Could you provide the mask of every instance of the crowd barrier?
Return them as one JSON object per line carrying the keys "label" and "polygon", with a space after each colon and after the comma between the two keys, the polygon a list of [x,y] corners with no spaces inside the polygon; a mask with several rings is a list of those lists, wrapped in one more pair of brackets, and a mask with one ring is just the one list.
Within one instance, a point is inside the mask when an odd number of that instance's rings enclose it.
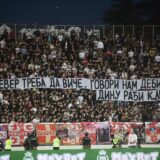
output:
{"label": "crowd barrier", "polygon": [[117,137],[121,139],[124,144],[127,143],[128,135],[131,129],[133,128],[140,139],[142,144],[147,143],[155,144],[160,142],[160,122],[144,122],[146,123],[138,122],[82,122],[80,123],[39,123],[35,125],[36,124],[28,123],[16,123],[4,124],[0,124],[0,138],[6,139],[7,135],[9,135],[13,141],[13,145],[23,145],[24,141],[28,134],[29,132],[30,134],[34,131],[35,131],[36,135],[39,145],[45,145],[52,144],[53,140],[57,134],[58,135],[62,137],[63,145],[80,145],[85,132],[88,132],[91,139],[92,144],[96,145],[97,144],[109,144],[111,141],[111,135],[114,135],[113,134]]}
{"label": "crowd barrier", "polygon": [[32,33],[38,28],[42,31],[58,33],[59,31],[65,33],[69,34],[72,30],[76,31],[77,34],[87,33],[87,35],[89,35],[93,34],[98,36],[102,35],[106,35],[114,37],[118,32],[118,34],[129,35],[127,34],[132,35],[138,36],[142,35],[145,38],[150,38],[154,37],[158,39],[159,39],[160,31],[160,25],[45,25],[35,24],[31,25],[23,24],[6,24],[0,23],[0,35],[3,34],[4,30],[7,30],[8,32],[13,31],[16,35],[15,39],[16,38],[18,40],[22,40],[23,38],[23,33],[28,33],[28,34]]}
{"label": "crowd barrier", "polygon": [[160,151],[159,149],[148,148],[144,149],[115,149],[99,150],[95,149],[87,150],[61,150],[57,151],[53,150],[41,151],[26,151],[28,152],[22,151],[0,152],[0,160],[160,160]]}

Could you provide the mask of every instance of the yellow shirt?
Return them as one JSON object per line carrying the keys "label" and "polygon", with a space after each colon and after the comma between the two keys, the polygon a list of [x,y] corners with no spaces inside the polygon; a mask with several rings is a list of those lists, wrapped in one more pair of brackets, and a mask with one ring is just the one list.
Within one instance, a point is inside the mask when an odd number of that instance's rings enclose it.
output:
{"label": "yellow shirt", "polygon": [[5,149],[7,150],[11,150],[12,144],[12,143],[11,139],[7,139],[5,143]]}
{"label": "yellow shirt", "polygon": [[53,141],[53,147],[59,147],[61,143],[59,138],[55,138]]}

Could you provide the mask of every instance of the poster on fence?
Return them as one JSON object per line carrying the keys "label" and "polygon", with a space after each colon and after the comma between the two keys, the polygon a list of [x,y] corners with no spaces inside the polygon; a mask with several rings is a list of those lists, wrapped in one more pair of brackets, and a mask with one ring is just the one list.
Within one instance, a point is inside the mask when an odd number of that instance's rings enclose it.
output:
{"label": "poster on fence", "polygon": [[111,122],[110,125],[111,125],[110,128],[111,129],[110,133],[111,135],[114,134],[116,138],[117,137],[121,139],[123,143],[127,143],[128,139],[128,134],[130,133],[131,129],[135,129],[134,130],[138,135],[141,139],[142,143],[146,142],[145,141],[145,127],[144,123],[140,122]]}
{"label": "poster on fence", "polygon": [[53,140],[56,136],[56,127],[55,123],[39,123],[39,125],[38,123],[36,127],[38,142],[40,144],[48,144],[52,143]]}
{"label": "poster on fence", "polygon": [[23,145],[24,141],[27,137],[28,132],[29,133],[32,133],[34,129],[33,124],[31,123],[11,123],[9,124],[8,125],[8,133],[10,137],[12,140],[13,145]]}
{"label": "poster on fence", "polygon": [[110,126],[108,122],[97,122],[94,124],[96,128],[97,145],[98,144],[106,144],[110,143]]}
{"label": "poster on fence", "polygon": [[89,133],[89,137],[91,138],[91,142],[92,144],[96,144],[97,142],[97,136],[96,132],[97,134],[96,129],[96,122],[82,122],[83,129],[82,132],[82,138],[86,132]]}
{"label": "poster on fence", "polygon": [[49,144],[53,143],[53,139],[57,136],[56,135],[61,137],[64,146],[65,145],[72,145],[81,144],[82,135],[83,131],[83,127],[81,123],[41,123],[36,126],[37,132],[37,136],[39,144]]}
{"label": "poster on fence", "polygon": [[8,128],[8,124],[0,124],[0,140],[1,138],[4,142],[5,141],[7,137],[7,134],[8,130],[7,132]]}
{"label": "poster on fence", "polygon": [[63,124],[63,128],[67,129],[66,130],[64,135],[62,131],[61,133],[61,129],[62,127],[59,123],[58,126],[57,126],[58,128],[56,134],[62,137],[63,141],[63,144],[68,145],[77,145],[81,144],[82,140],[84,127],[83,127],[82,123],[65,123]]}
{"label": "poster on fence", "polygon": [[145,127],[146,125],[145,129],[146,135],[146,143],[156,143],[160,142],[160,122],[145,122]]}
{"label": "poster on fence", "polygon": [[43,123],[37,124],[36,128],[37,130],[37,136],[39,144],[51,144],[56,136],[57,135],[61,137],[64,146],[65,145],[78,145],[82,144],[82,138],[83,138],[85,133],[88,132],[91,139],[92,144],[94,144],[101,143],[99,144],[105,143],[109,143],[109,126],[107,122],[98,122],[100,123],[92,122],[82,122],[80,123]]}

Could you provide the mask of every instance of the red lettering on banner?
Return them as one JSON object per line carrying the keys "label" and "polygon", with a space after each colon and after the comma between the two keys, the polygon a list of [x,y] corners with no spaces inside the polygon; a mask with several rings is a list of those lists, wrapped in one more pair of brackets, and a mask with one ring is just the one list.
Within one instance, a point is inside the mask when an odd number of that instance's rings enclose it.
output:
{"label": "red lettering on banner", "polygon": [[8,127],[9,134],[11,137],[13,141],[13,145],[23,145],[24,140],[28,133],[32,133],[33,129],[34,129],[33,124],[29,123],[15,123],[13,124],[9,124]]}
{"label": "red lettering on banner", "polygon": [[24,130],[27,131],[33,131],[34,130],[33,125],[34,124],[29,123],[31,124],[24,124]]}

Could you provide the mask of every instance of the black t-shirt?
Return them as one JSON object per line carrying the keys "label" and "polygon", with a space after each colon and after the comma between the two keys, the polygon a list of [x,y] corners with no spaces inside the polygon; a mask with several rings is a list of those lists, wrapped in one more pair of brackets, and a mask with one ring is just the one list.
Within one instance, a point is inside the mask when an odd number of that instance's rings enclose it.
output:
{"label": "black t-shirt", "polygon": [[0,148],[4,147],[3,146],[3,143],[1,139],[0,141]]}
{"label": "black t-shirt", "polygon": [[83,145],[91,145],[91,139],[88,137],[84,137],[83,140]]}

